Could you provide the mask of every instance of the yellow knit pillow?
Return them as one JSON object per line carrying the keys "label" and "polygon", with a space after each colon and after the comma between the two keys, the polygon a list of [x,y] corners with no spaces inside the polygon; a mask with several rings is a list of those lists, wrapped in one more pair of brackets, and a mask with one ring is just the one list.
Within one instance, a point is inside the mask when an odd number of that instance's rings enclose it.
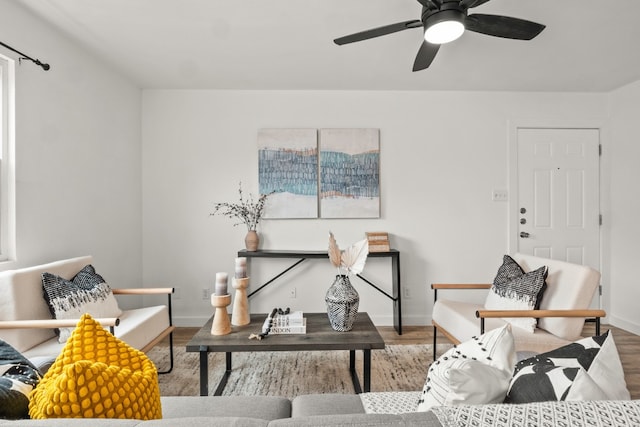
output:
{"label": "yellow knit pillow", "polygon": [[142,352],[131,347],[108,332],[88,314],[84,314],[57,359],[30,395],[29,414],[32,419],[55,418],[124,418],[145,420],[162,418],[157,371],[152,361]]}

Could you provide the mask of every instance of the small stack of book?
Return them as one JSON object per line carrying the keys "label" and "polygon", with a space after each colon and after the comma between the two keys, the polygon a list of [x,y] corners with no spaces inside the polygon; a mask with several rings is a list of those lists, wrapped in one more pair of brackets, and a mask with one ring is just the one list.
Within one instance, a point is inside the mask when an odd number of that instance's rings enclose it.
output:
{"label": "small stack of book", "polygon": [[273,317],[269,334],[306,334],[306,318],[304,318],[302,311],[297,311],[287,314],[277,314]]}
{"label": "small stack of book", "polygon": [[369,252],[386,252],[390,251],[390,249],[388,233],[384,232],[366,232],[369,248]]}

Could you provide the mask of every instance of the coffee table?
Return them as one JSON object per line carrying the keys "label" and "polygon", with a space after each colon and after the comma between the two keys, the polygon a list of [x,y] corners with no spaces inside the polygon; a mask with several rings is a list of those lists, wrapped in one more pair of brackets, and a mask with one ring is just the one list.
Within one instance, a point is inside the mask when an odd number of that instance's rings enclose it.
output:
{"label": "coffee table", "polygon": [[[221,395],[232,371],[232,352],[283,351],[315,351],[348,350],[350,354],[349,368],[356,393],[370,392],[371,349],[385,349],[384,341],[366,312],[360,312],[351,331],[345,332],[336,332],[331,327],[326,313],[305,313],[307,328],[307,334],[292,334],[270,335],[263,340],[247,339],[251,333],[259,333],[267,314],[252,314],[250,324],[243,326],[233,326],[231,334],[215,336],[210,333],[213,317],[199,330],[187,344],[186,352],[200,352],[200,396],[208,396],[208,355],[212,352],[226,352],[226,370],[213,395]],[[363,387],[361,387],[356,370],[356,350],[363,350]]]}

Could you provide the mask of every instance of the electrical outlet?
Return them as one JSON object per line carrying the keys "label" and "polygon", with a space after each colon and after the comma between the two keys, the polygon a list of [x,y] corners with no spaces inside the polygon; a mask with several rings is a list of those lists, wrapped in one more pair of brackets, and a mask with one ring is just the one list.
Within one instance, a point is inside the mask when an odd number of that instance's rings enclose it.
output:
{"label": "electrical outlet", "polygon": [[405,287],[404,289],[403,287],[403,298],[406,299],[410,299],[411,297],[410,289]]}
{"label": "electrical outlet", "polygon": [[294,287],[295,288],[291,288],[289,292],[289,297],[292,298],[296,298],[297,294],[296,296],[296,288]]}
{"label": "electrical outlet", "polygon": [[210,297],[210,292],[208,288],[202,288],[202,299],[204,300],[208,300]]}
{"label": "electrical outlet", "polygon": [[493,190],[492,191],[492,200],[495,201],[508,201],[508,190],[500,189],[495,189]]}

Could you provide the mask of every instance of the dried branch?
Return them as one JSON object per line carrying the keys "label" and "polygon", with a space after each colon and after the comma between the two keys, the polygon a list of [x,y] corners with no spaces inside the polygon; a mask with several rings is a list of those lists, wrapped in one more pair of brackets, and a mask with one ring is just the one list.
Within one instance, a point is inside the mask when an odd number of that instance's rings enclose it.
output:
{"label": "dried branch", "polygon": [[233,203],[223,202],[214,204],[214,211],[209,215],[222,215],[230,218],[240,220],[232,225],[236,226],[242,224],[246,225],[248,230],[256,230],[259,223],[264,213],[265,204],[268,194],[262,194],[255,202],[250,192],[248,199],[244,198],[240,181],[239,188],[239,203]]}

